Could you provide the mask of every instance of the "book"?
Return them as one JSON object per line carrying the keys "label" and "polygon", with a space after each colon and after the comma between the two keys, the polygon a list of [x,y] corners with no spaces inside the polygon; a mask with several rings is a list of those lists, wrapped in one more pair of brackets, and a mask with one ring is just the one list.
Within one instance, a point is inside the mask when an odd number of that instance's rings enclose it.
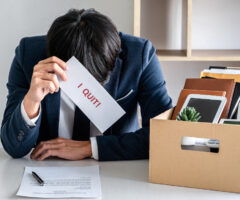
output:
{"label": "book", "polygon": [[230,106],[228,118],[231,119],[232,119],[236,118],[235,113],[237,112],[239,103],[240,101],[240,83],[236,83],[235,86],[234,92],[231,104]]}
{"label": "book", "polygon": [[218,96],[226,96],[226,91],[219,91],[203,90],[197,90],[187,89],[183,89],[180,94],[178,100],[177,104],[175,108],[172,116],[172,120],[175,120],[183,105],[185,101],[188,96],[188,95],[193,94],[211,95]]}
{"label": "book", "polygon": [[240,125],[240,120],[234,119],[220,119],[222,120],[218,123],[223,124],[227,124],[236,125]]}
{"label": "book", "polygon": [[[240,83],[238,82],[236,82],[233,96],[229,111],[228,118],[231,119],[237,119],[238,108],[240,101]],[[216,79],[216,78],[204,76],[205,77],[201,77],[201,78]],[[240,70],[239,71],[240,73]]]}
{"label": "book", "polygon": [[200,74],[200,78],[206,77],[210,77],[218,79],[234,79],[236,83],[237,82],[240,82],[240,70],[226,69],[207,69],[203,70]]}
{"label": "book", "polygon": [[240,120],[240,105],[239,103],[238,108],[236,113],[236,117],[233,119],[236,119]]}
{"label": "book", "polygon": [[240,67],[233,66],[235,67],[231,66],[209,66],[209,70],[214,69],[227,69],[240,70]]}
{"label": "book", "polygon": [[235,83],[233,79],[207,79],[194,78],[190,79],[186,79],[185,86],[184,84],[184,89],[203,90],[225,91],[226,91],[226,94],[227,102],[220,118],[227,118],[232,100],[233,95],[235,87]]}

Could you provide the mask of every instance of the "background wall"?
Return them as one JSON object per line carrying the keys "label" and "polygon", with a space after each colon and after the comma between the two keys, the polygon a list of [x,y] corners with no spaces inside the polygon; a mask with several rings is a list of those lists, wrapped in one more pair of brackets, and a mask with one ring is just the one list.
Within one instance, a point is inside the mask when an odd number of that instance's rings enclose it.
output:
{"label": "background wall", "polygon": [[[58,16],[64,13],[71,8],[94,8],[107,15],[114,21],[120,31],[133,34],[133,0],[43,0],[39,1],[35,0],[1,0],[0,13],[0,59],[1,63],[0,70],[0,121],[1,121],[5,106],[7,93],[6,84],[9,70],[14,54],[14,50],[22,37],[36,35],[46,34],[53,20]],[[240,5],[240,0],[193,0],[193,21],[195,22],[193,26],[193,48],[236,48],[240,49],[240,42],[239,38],[240,28],[237,24],[238,19],[240,19],[240,12],[238,12]],[[141,0],[145,9],[142,20],[143,26],[142,36],[152,40],[155,46],[159,48],[180,49],[185,47],[185,22],[186,0]],[[229,65],[240,66],[240,62],[161,62],[169,93],[175,103],[186,78],[189,77],[198,77],[201,70],[211,65]]]}
{"label": "background wall", "polygon": [[51,24],[55,18],[67,12],[71,8],[75,8],[79,9],[84,8],[94,8],[99,11],[110,17],[117,26],[119,30],[128,33],[133,33],[133,1],[125,0],[1,0],[0,11],[0,59],[1,63],[0,68],[0,122],[2,118],[5,107],[7,93],[6,84],[11,63],[14,56],[14,51],[19,42],[22,37],[46,34]]}
{"label": "background wall", "polygon": [[[240,49],[240,28],[239,24],[240,14],[240,0],[192,0],[193,4],[192,11],[192,49]],[[142,0],[141,17],[141,36],[150,39],[157,49],[186,49],[186,34],[187,0]],[[170,95],[173,99],[175,105],[186,78],[190,77],[194,78],[198,78],[201,70],[211,65],[226,66],[240,66],[240,62],[161,62],[166,81],[167,81],[167,87]]]}

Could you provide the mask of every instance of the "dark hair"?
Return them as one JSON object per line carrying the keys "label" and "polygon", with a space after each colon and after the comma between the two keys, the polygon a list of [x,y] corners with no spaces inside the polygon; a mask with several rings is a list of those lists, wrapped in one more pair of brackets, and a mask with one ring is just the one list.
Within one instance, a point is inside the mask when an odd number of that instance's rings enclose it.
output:
{"label": "dark hair", "polygon": [[69,59],[74,55],[87,69],[99,82],[103,83],[107,78],[110,71],[112,71],[115,64],[116,58],[118,55],[120,50],[121,42],[118,32],[115,26],[109,18],[101,14],[93,9],[83,10],[85,9],[80,10],[72,9],[66,14],[57,18],[53,23],[50,28],[47,35],[47,52],[48,56],[55,56],[65,61]]}

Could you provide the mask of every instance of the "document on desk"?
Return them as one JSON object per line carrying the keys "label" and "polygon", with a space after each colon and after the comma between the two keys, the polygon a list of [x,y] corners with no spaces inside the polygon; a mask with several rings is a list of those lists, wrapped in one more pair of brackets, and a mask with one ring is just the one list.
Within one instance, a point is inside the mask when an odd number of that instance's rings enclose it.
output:
{"label": "document on desk", "polygon": [[[17,193],[18,196],[32,197],[43,198],[101,198],[101,188],[99,172],[99,166],[94,166],[72,167],[25,167],[24,173],[20,187]],[[36,172],[39,176],[45,183],[42,187],[37,181],[32,175],[32,171]]]}
{"label": "document on desk", "polygon": [[125,114],[125,111],[121,107],[105,89],[88,71],[75,57],[72,57],[67,63],[69,69],[66,72],[68,79],[67,81],[62,81],[62,79],[58,77],[59,81],[60,87],[68,96],[74,103],[89,119],[98,129],[102,133],[104,132]]}

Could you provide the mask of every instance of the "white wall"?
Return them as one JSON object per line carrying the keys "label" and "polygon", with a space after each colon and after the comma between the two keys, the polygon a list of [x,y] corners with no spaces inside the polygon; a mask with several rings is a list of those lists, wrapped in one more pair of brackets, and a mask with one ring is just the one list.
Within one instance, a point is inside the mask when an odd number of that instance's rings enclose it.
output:
{"label": "white wall", "polygon": [[[199,49],[240,49],[240,38],[239,40],[240,30],[239,22],[240,16],[240,0],[192,0],[193,4],[192,11],[192,49]],[[141,36],[150,39],[154,43],[156,48],[161,49],[182,49],[186,48],[186,28],[187,0],[142,0],[141,31]]]}
{"label": "white wall", "polygon": [[192,31],[193,29],[192,38],[192,44],[194,49],[207,49],[205,48],[212,49],[240,49],[240,28],[239,24],[240,14],[239,10],[240,10],[240,0],[193,0],[193,16],[192,21],[193,19]]}
{"label": "white wall", "polygon": [[[121,31],[128,33],[133,33],[133,0],[32,0],[1,0],[0,13],[0,58],[1,62],[0,73],[0,122],[5,106],[7,92],[6,87],[7,78],[11,62],[14,55],[14,50],[21,38],[26,36],[46,34],[47,30],[54,19],[61,14],[65,13],[69,8],[94,8],[107,15],[112,19]],[[193,26],[193,48],[236,48],[240,49],[240,38],[239,40],[240,27],[237,23],[240,18],[240,0],[193,0],[193,21],[196,22]],[[185,31],[186,21],[186,0],[142,0],[143,6],[149,12],[143,11],[142,24],[143,30],[142,35],[147,38],[151,39],[157,48],[181,49],[186,47]],[[229,65],[240,66],[240,62],[161,62],[170,95],[175,103],[186,78],[191,77],[198,77],[201,70],[211,65]]]}
{"label": "white wall", "polygon": [[17,46],[21,37],[46,34],[51,24],[55,18],[67,12],[71,8],[75,8],[79,9],[84,8],[94,8],[110,17],[117,26],[119,30],[128,33],[133,33],[133,2],[128,0],[1,0],[0,3],[0,60],[1,64],[0,69],[0,121],[2,121],[2,117],[5,106],[7,93],[6,84],[9,70],[14,54],[15,47]]}
{"label": "white wall", "polygon": [[[240,0],[192,0],[193,4],[192,17],[192,49],[240,49],[240,28],[239,24],[240,14]],[[141,36],[150,39],[156,48],[161,49],[186,49],[186,20],[187,0],[142,0],[141,31]],[[201,70],[211,65],[227,66],[240,66],[240,62],[161,62],[161,63],[167,84],[168,91],[173,100],[174,105],[178,98],[179,93],[183,86],[186,78],[198,78]]]}

